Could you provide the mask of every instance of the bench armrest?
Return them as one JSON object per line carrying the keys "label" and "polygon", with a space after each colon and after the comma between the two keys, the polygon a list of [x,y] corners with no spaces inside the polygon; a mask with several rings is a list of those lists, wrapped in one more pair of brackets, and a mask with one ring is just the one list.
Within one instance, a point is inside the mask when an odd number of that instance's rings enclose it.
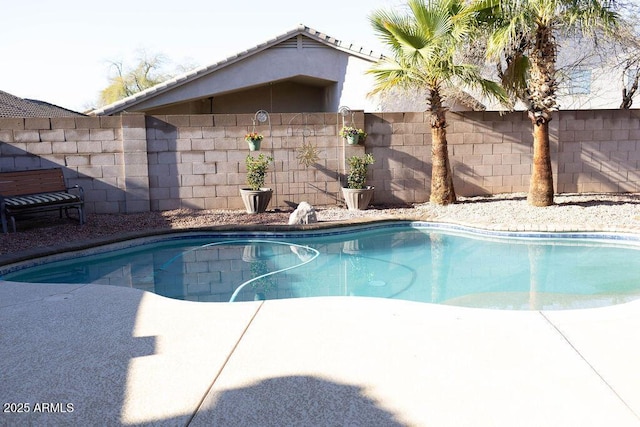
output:
{"label": "bench armrest", "polygon": [[71,187],[67,187],[67,190],[76,190],[79,192],[79,196],[81,200],[84,200],[84,191],[82,186],[75,184],[77,185],[75,185]]}
{"label": "bench armrest", "polygon": [[8,228],[7,219],[5,211],[5,198],[0,193],[0,220],[2,231],[5,235],[8,231]]}

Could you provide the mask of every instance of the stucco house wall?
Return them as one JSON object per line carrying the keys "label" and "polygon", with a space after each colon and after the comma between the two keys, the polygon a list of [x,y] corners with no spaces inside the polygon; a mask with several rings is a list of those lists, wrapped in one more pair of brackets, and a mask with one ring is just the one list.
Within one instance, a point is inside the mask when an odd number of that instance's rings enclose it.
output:
{"label": "stucco house wall", "polygon": [[373,79],[366,72],[380,57],[327,36],[307,27],[300,26],[281,36],[224,60],[192,71],[107,106],[94,110],[91,114],[97,116],[119,114],[123,112],[141,112],[149,115],[160,114],[189,114],[250,113],[262,109],[277,113],[306,111],[311,112],[337,112],[340,106],[346,105],[355,110],[370,110],[376,108],[377,100],[367,96],[373,85]]}

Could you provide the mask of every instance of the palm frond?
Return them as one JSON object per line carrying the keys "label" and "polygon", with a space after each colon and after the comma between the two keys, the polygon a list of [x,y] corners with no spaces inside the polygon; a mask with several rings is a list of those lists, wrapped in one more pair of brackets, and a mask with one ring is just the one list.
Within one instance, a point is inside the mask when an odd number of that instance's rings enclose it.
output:
{"label": "palm frond", "polygon": [[515,96],[520,96],[527,86],[527,78],[530,65],[529,58],[521,53],[516,53],[507,63],[507,65],[502,74],[501,79],[502,84],[508,92]]}
{"label": "palm frond", "polygon": [[[502,84],[509,93],[527,102],[533,102],[530,107],[538,109],[548,109],[555,97],[554,81],[556,77],[554,70],[556,46],[554,36],[557,32],[573,30],[583,34],[594,34],[598,32],[609,32],[615,30],[619,17],[609,6],[610,1],[604,0],[476,0],[472,8],[478,12],[478,16],[490,33],[487,46],[487,57],[507,64],[501,75]],[[544,59],[546,65],[539,67],[540,59]],[[536,68],[537,73],[530,73],[531,67]],[[543,101],[530,101],[540,96]],[[528,58],[537,59],[533,64]],[[540,94],[538,89],[543,89],[544,94]]]}
{"label": "palm frond", "polygon": [[411,86],[412,82],[418,83],[419,78],[413,75],[412,68],[398,62],[391,58],[386,58],[377,63],[366,72],[373,75],[375,84],[371,94],[379,93],[390,90],[396,86],[406,88]]}
{"label": "palm frond", "polygon": [[449,82],[455,84],[461,82],[464,86],[480,90],[483,96],[497,100],[503,105],[508,108],[512,108],[512,102],[511,102],[507,91],[499,83],[482,77],[479,66],[468,64],[459,64],[453,66],[452,73],[456,78]]}
{"label": "palm frond", "polygon": [[563,8],[560,15],[564,27],[573,28],[579,28],[584,34],[592,34],[596,31],[601,31],[609,33],[615,32],[619,26],[620,19],[620,15],[609,7],[608,2],[600,0],[576,0],[569,3],[563,4]]}
{"label": "palm frond", "polygon": [[419,31],[423,38],[423,42],[430,42],[446,36],[451,33],[453,23],[448,9],[445,4],[451,0],[443,0],[439,2],[433,7],[428,7],[423,0],[409,0],[409,6],[413,14],[415,28]]}
{"label": "palm frond", "polygon": [[456,52],[471,36],[473,30],[474,12],[468,12],[465,0],[408,0],[410,14],[400,16],[395,12],[376,12],[370,17],[377,33],[391,48],[394,57],[381,61],[368,71],[374,76],[375,84],[372,94],[385,91],[395,86],[409,87],[414,86],[425,88],[431,92],[437,91],[440,87],[451,86],[450,81],[462,82],[470,79],[460,77],[455,64]]}
{"label": "palm frond", "polygon": [[401,45],[399,41],[389,29],[389,24],[399,28],[407,26],[406,17],[399,15],[393,11],[387,11],[381,10],[373,13],[369,18],[371,24],[377,37],[385,44],[390,47],[392,52],[396,52],[400,49]]}

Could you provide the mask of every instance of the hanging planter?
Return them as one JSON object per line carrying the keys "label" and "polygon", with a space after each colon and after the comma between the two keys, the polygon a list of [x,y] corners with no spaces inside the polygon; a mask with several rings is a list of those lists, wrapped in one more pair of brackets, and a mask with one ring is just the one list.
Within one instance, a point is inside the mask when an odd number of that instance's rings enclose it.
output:
{"label": "hanging planter", "polygon": [[359,135],[357,134],[351,134],[346,137],[346,139],[348,144],[351,145],[357,145],[359,142]]}
{"label": "hanging planter", "polygon": [[250,134],[245,135],[245,140],[248,144],[250,151],[259,151],[260,149],[261,142],[263,139],[263,135],[260,134],[255,132],[248,133]]}
{"label": "hanging planter", "polygon": [[260,150],[261,140],[247,140],[250,151],[258,151]]}
{"label": "hanging planter", "polygon": [[343,126],[339,133],[340,136],[346,139],[346,140],[349,145],[356,145],[365,140],[367,136],[366,132],[361,129],[356,128],[351,126]]}

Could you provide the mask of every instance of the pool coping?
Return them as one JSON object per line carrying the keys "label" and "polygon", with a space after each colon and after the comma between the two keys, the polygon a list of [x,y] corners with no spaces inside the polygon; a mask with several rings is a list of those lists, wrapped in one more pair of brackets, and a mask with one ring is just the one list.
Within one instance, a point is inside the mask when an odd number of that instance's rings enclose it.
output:
{"label": "pool coping", "polygon": [[608,233],[640,237],[640,226],[636,227],[587,226],[568,223],[561,225],[539,225],[525,224],[513,225],[465,221],[435,220],[413,216],[382,217],[365,217],[333,221],[325,221],[309,224],[299,225],[277,224],[230,224],[207,226],[164,229],[149,229],[128,232],[116,235],[104,236],[82,241],[72,241],[48,247],[39,247],[0,255],[0,267],[28,260],[34,258],[44,257],[61,253],[88,249],[92,247],[112,244],[141,238],[184,233],[201,232],[296,232],[322,230],[333,228],[345,228],[378,223],[382,224],[390,222],[422,222],[455,227],[463,227],[487,233]]}

